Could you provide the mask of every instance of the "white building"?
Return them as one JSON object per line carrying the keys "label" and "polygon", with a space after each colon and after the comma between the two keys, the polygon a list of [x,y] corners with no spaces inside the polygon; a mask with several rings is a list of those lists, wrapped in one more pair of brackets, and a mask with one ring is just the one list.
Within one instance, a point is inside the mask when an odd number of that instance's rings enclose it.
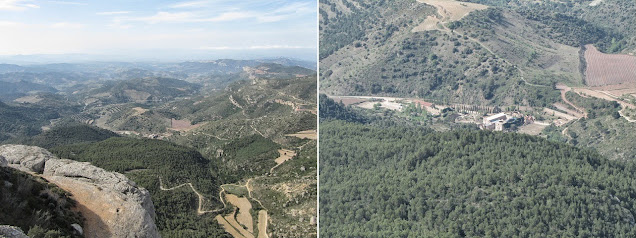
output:
{"label": "white building", "polygon": [[505,121],[509,118],[508,117],[505,113],[498,113],[500,114],[491,115],[493,116],[485,117],[483,120],[483,124],[486,125],[494,123],[498,121]]}

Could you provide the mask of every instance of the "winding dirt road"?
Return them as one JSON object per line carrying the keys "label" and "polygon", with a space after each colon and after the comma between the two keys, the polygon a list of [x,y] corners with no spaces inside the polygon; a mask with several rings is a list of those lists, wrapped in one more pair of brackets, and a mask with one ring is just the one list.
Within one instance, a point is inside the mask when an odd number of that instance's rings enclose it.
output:
{"label": "winding dirt road", "polygon": [[174,190],[180,188],[184,186],[189,186],[192,190],[198,197],[198,204],[197,213],[198,215],[202,215],[208,213],[214,213],[222,211],[227,206],[223,199],[222,193],[226,192],[225,191],[221,185],[222,190],[219,193],[220,199],[223,204],[223,208],[221,208],[213,210],[205,210],[203,209],[203,205],[205,198],[205,197],[196,190],[192,184],[193,183],[186,183],[170,188],[165,188],[162,181],[161,177],[159,177],[160,185],[160,189],[163,191],[169,191]]}
{"label": "winding dirt road", "polygon": [[[582,116],[586,118],[588,117],[587,113],[585,109],[577,106],[571,102],[566,98],[566,94],[572,90],[571,88],[563,84],[557,84],[556,87],[556,89],[560,91],[562,100],[574,108],[575,108],[579,115],[574,115],[578,117]],[[575,113],[573,112],[572,112],[573,114]]]}

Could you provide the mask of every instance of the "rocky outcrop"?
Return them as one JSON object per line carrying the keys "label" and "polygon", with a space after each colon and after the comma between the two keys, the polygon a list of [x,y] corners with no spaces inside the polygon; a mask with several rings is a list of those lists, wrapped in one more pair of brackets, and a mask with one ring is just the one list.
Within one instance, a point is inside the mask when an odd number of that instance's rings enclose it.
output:
{"label": "rocky outcrop", "polygon": [[35,172],[42,173],[44,169],[44,165],[46,161],[56,157],[48,151],[42,148],[32,146],[14,145],[2,145],[0,148],[0,156],[4,157],[10,165],[14,165],[19,166],[18,168],[22,170]]}
{"label": "rocky outcrop", "polygon": [[0,167],[6,167],[8,165],[8,161],[2,156],[0,156]]}
{"label": "rocky outcrop", "polygon": [[87,163],[64,159],[59,159],[47,151],[39,147],[16,145],[0,146],[0,155],[6,158],[10,166],[28,172],[42,173],[42,177],[53,183],[72,194],[72,198],[77,201],[77,208],[86,220],[82,227],[85,237],[160,237],[154,222],[155,216],[155,210],[148,191],[140,187],[120,173],[110,172]]}
{"label": "rocky outcrop", "polygon": [[29,238],[28,236],[24,234],[22,230],[20,228],[6,225],[1,225],[0,228],[0,237],[13,238]]}

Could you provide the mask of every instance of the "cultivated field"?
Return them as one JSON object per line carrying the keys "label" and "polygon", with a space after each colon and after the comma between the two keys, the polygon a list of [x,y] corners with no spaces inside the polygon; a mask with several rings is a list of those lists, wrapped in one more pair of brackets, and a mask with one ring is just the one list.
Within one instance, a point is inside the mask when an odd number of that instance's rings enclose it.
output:
{"label": "cultivated field", "polygon": [[193,125],[192,126],[191,121],[186,119],[182,120],[177,120],[173,118],[171,120],[171,125],[170,129],[178,131],[189,131],[193,129],[195,129],[205,124],[206,123],[201,123]]}
{"label": "cultivated field", "polygon": [[308,130],[306,131],[302,131],[292,134],[286,134],[286,136],[290,136],[297,137],[303,139],[307,139],[316,140],[317,138],[317,131],[315,130]]}
{"label": "cultivated field", "polygon": [[238,214],[235,219],[241,224],[245,226],[250,233],[254,233],[253,226],[253,222],[252,217],[250,212],[252,207],[251,203],[249,201],[246,197],[240,197],[240,198],[235,195],[231,194],[226,194],[227,201],[238,208]]}
{"label": "cultivated field", "polygon": [[593,87],[600,86],[624,84],[636,83],[636,57],[628,55],[606,54],[599,51],[592,45],[586,45],[585,59],[587,63],[586,76],[586,84]]}
{"label": "cultivated field", "polygon": [[331,98],[336,102],[341,102],[346,106],[356,104],[367,101],[366,99],[357,98],[347,97],[340,97],[336,96]]}
{"label": "cultivated field", "polygon": [[235,195],[231,194],[226,194],[225,197],[228,202],[236,207],[233,213],[225,216],[217,215],[216,220],[223,226],[226,231],[236,238],[254,238],[253,222],[252,218],[251,211],[252,206],[248,199],[244,197],[239,197]]}

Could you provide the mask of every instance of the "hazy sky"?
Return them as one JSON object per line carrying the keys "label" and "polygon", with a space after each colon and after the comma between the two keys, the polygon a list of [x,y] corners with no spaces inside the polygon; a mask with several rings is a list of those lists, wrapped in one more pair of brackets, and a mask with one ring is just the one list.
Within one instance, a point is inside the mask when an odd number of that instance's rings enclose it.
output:
{"label": "hazy sky", "polygon": [[122,55],[133,58],[169,57],[173,53],[177,58],[189,55],[219,57],[237,56],[243,58],[258,57],[286,56],[307,59],[315,59],[317,42],[316,0],[222,0],[180,1],[102,0],[98,1],[88,0],[39,1],[33,0],[0,0],[0,55],[67,54]]}

